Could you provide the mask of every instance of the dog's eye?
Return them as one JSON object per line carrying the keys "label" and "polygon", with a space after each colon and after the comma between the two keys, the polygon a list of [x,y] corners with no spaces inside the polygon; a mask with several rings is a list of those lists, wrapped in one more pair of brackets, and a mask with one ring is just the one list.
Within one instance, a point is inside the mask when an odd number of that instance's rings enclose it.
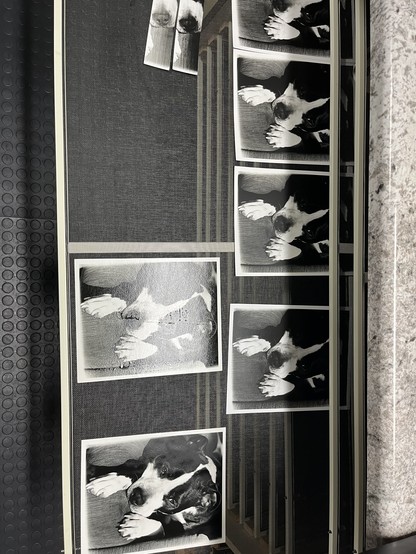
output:
{"label": "dog's eye", "polygon": [[169,467],[165,464],[164,464],[160,467],[159,471],[159,475],[162,477],[167,475],[169,471]]}

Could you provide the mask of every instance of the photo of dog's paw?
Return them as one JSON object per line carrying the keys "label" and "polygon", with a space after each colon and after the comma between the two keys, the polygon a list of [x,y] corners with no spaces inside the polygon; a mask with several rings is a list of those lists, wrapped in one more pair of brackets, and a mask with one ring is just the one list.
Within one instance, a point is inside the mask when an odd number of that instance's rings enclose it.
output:
{"label": "photo of dog's paw", "polygon": [[298,146],[301,142],[301,138],[287,130],[280,125],[272,124],[267,130],[265,134],[266,139],[269,144],[274,148],[288,148]]}
{"label": "photo of dog's paw", "polygon": [[289,40],[297,38],[300,34],[300,32],[285,21],[279,17],[275,15],[270,15],[266,20],[264,24],[264,29],[267,35],[273,40]]}
{"label": "photo of dog's paw", "polygon": [[115,348],[115,353],[123,364],[147,358],[156,353],[158,349],[155,345],[146,342],[132,335],[128,335],[120,338]]}
{"label": "photo of dog's paw", "polygon": [[86,486],[87,491],[95,496],[103,498],[107,498],[112,495],[121,490],[125,490],[129,487],[131,483],[131,479],[125,476],[114,473],[110,473],[101,477],[91,480]]}
{"label": "photo of dog's paw", "polygon": [[250,202],[246,202],[238,207],[238,211],[245,217],[253,221],[256,221],[262,218],[267,217],[271,217],[276,211],[276,207],[268,203],[267,203],[260,199]]}
{"label": "photo of dog's paw", "polygon": [[257,85],[253,86],[249,86],[241,88],[238,92],[238,95],[243,101],[252,106],[257,106],[264,103],[271,103],[275,100],[276,96],[273,92],[267,89],[264,89],[262,85]]}
{"label": "photo of dog's paw", "polygon": [[91,316],[98,318],[102,318],[115,312],[119,312],[123,311],[126,307],[126,302],[119,298],[115,298],[110,295],[112,294],[104,294],[97,297],[87,299],[81,303],[81,309]]}
{"label": "photo of dog's paw", "polygon": [[233,343],[233,347],[241,354],[250,357],[258,353],[266,352],[270,349],[271,345],[269,342],[263,339],[260,339],[258,335],[254,335],[245,339],[241,339]]}
{"label": "photo of dog's paw", "polygon": [[258,388],[268,398],[285,395],[292,391],[295,387],[294,384],[284,380],[278,376],[270,374],[265,374],[263,381],[261,381]]}
{"label": "photo of dog's paw", "polygon": [[271,258],[276,261],[280,261],[292,259],[296,257],[301,253],[301,249],[287,242],[280,238],[276,237],[271,239],[266,246],[265,250],[267,255]]}
{"label": "photo of dog's paw", "polygon": [[157,533],[161,530],[161,523],[155,520],[148,519],[138,514],[127,513],[119,525],[118,530],[121,536],[127,540],[134,540],[153,535]]}

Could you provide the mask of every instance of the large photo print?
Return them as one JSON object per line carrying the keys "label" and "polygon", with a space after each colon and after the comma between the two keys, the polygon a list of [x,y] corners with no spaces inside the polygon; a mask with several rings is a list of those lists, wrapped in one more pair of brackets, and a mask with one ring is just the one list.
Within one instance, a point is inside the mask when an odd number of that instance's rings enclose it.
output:
{"label": "large photo print", "polygon": [[195,259],[144,259],[131,258],[127,259],[75,259],[76,334],[77,338],[77,374],[78,382],[192,373],[221,370],[220,329],[219,259],[213,258]]}
{"label": "large photo print", "polygon": [[121,554],[133,552],[146,554],[219,543],[225,541],[225,504],[224,500],[225,462],[225,428],[86,440],[82,441],[81,478],[81,553],[109,551],[113,554]]}

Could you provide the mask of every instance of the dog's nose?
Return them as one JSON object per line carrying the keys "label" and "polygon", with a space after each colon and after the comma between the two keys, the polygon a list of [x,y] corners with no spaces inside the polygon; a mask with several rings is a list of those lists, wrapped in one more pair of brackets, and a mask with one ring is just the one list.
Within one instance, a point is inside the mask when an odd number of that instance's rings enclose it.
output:
{"label": "dog's nose", "polygon": [[196,31],[198,27],[197,20],[193,17],[186,17],[188,18],[184,18],[180,19],[179,23],[183,30],[188,33],[192,33]]}
{"label": "dog's nose", "polygon": [[142,506],[145,502],[145,495],[143,490],[139,487],[137,487],[130,493],[129,500],[131,503],[137,506]]}
{"label": "dog's nose", "polygon": [[273,2],[272,4],[275,9],[281,12],[283,12],[287,9],[287,5],[286,0],[273,0]]}
{"label": "dog's nose", "polygon": [[170,15],[166,13],[156,13],[158,14],[153,14],[153,18],[156,23],[160,26],[162,27],[167,26],[170,20]]}
{"label": "dog's nose", "polygon": [[273,111],[276,118],[276,119],[280,120],[284,120],[288,118],[291,112],[290,108],[285,104],[282,102],[278,102],[274,107]]}

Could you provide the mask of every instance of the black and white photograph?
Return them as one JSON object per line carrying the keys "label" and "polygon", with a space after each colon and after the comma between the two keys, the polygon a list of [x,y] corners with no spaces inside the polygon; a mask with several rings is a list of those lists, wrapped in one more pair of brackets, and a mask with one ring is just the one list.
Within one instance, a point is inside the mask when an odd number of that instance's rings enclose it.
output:
{"label": "black and white photograph", "polygon": [[[234,47],[245,50],[270,52],[274,51],[309,56],[328,57],[330,48],[330,13],[329,0],[261,0],[254,2],[250,0],[233,0],[233,35]],[[353,2],[349,0],[340,0],[340,16],[341,48],[342,58],[351,59],[353,55],[352,46],[352,29]]]}
{"label": "black and white photograph", "polygon": [[236,274],[259,276],[288,275],[323,275],[328,274],[329,248],[329,173],[296,172],[274,169],[264,169],[235,167],[235,244]]}
{"label": "black and white photograph", "polygon": [[311,164],[325,164],[329,162],[329,150],[330,64],[323,60],[317,61],[313,58],[303,61],[295,61],[291,55],[276,53],[271,55],[234,51],[234,114],[236,157],[239,161],[263,162],[270,163],[279,162]]}
{"label": "black and white photograph", "polygon": [[[232,304],[230,308],[230,324],[227,399],[227,413],[248,413],[300,411],[328,409],[330,369],[329,364],[329,312],[328,307],[272,305],[244,305]],[[349,317],[347,312],[342,312],[340,320],[341,338],[340,342],[345,362],[341,367],[340,381],[342,382],[341,400],[345,405],[348,368],[350,363]]]}
{"label": "black and white photograph", "polygon": [[150,17],[145,51],[144,64],[166,70],[170,70],[172,61],[172,56],[174,45],[175,34],[178,11],[178,0],[153,0]]}
{"label": "black and white photograph", "polygon": [[107,549],[113,554],[138,553],[144,554],[176,550],[225,542],[225,427],[201,430],[83,440],[81,446],[81,553],[85,554],[96,550]]}
{"label": "black and white photograph", "polygon": [[178,14],[174,44],[172,68],[177,71],[196,75],[198,68],[198,62],[200,35],[202,28],[204,8],[204,0],[179,0]]}
{"label": "black and white photograph", "polygon": [[220,342],[221,329],[219,273],[219,258],[100,258],[96,259],[75,259],[75,279],[77,358],[77,380],[82,382],[218,371],[222,369]]}

